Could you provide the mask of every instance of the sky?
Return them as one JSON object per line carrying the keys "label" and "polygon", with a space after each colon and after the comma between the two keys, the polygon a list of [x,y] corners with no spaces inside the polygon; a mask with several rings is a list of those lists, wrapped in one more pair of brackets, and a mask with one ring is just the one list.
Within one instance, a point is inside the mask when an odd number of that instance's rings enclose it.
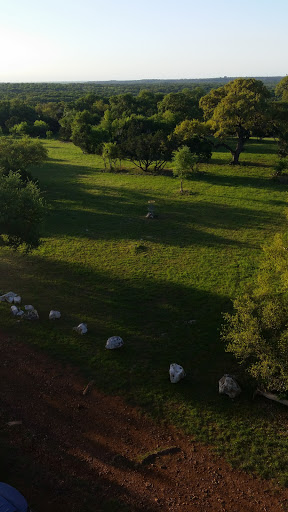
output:
{"label": "sky", "polygon": [[285,76],[288,72],[288,32],[287,28],[288,8],[287,0],[204,0],[133,0],[50,0],[44,3],[38,0],[0,0],[0,82],[30,82],[162,79],[256,76]]}

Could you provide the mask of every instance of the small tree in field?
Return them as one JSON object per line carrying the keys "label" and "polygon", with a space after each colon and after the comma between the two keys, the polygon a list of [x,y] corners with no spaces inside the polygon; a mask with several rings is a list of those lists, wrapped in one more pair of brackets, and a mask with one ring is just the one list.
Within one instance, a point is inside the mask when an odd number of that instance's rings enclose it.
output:
{"label": "small tree in field", "polygon": [[8,245],[16,249],[21,245],[25,245],[27,251],[37,247],[40,242],[40,227],[44,211],[44,205],[39,188],[31,181],[24,185],[20,175],[21,174],[10,171],[9,176],[0,175],[0,235],[4,241]]}
{"label": "small tree in field", "polygon": [[119,159],[119,154],[118,147],[116,143],[108,142],[103,144],[103,148],[102,155],[104,163],[104,165],[106,170],[106,160],[108,160],[109,164],[109,168],[111,172],[115,167],[118,157]]}
{"label": "small tree in field", "polygon": [[173,172],[174,176],[178,176],[180,179],[180,193],[183,194],[183,179],[190,177],[192,173],[196,171],[198,161],[198,157],[192,154],[188,146],[184,146],[173,153],[173,159],[174,167]]}

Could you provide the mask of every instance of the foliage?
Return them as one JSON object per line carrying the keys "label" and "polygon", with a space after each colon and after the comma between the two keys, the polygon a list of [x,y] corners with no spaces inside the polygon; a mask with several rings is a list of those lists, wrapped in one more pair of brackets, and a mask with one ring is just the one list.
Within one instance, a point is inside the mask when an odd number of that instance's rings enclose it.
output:
{"label": "foliage", "polygon": [[222,142],[225,147],[230,150],[233,157],[231,164],[239,164],[239,156],[244,149],[244,145],[251,135],[252,131],[265,125],[266,121],[266,116],[265,116],[267,100],[269,97],[269,92],[260,80],[240,78],[230,82],[217,90],[213,90],[200,100],[200,106],[203,110],[205,120],[209,120],[210,124],[215,136],[223,140],[228,137],[237,137],[237,143],[236,148],[232,148],[227,142]]}
{"label": "foliage", "polygon": [[169,140],[167,136],[167,128],[165,124],[151,118],[146,118],[143,116],[131,116],[124,124],[119,135],[119,141],[123,157],[131,161],[138,167],[145,172],[150,172],[151,166],[156,173],[164,167],[165,163],[171,159],[173,149],[174,149],[173,141]]}
{"label": "foliage", "polygon": [[274,175],[277,176],[281,176],[284,171],[288,169],[288,161],[285,159],[281,159],[275,164],[274,169]]}
{"label": "foliage", "polygon": [[114,168],[116,164],[117,159],[121,158],[120,157],[120,149],[118,145],[114,142],[115,143],[109,142],[103,144],[102,156],[104,161],[104,165],[106,169],[106,160],[108,160],[109,164],[110,171],[112,171]]}
{"label": "foliage", "polygon": [[268,390],[282,392],[288,391],[288,279],[287,236],[281,235],[276,235],[272,243],[264,247],[264,258],[260,268],[255,289],[240,296],[234,302],[234,314],[224,314],[226,322],[222,332],[222,337],[227,345],[227,351],[232,352],[241,363],[245,365],[249,374],[255,378],[259,384]]}
{"label": "foliage", "polygon": [[191,152],[197,155],[199,161],[207,161],[211,159],[212,153],[212,149],[213,145],[209,139],[210,134],[211,136],[210,128],[207,124],[194,119],[195,120],[186,120],[176,126],[173,135],[177,142],[177,146],[180,147],[184,145],[188,146]]}
{"label": "foliage", "polygon": [[183,193],[182,180],[191,176],[193,172],[195,172],[197,168],[197,164],[199,160],[196,155],[192,154],[188,146],[184,146],[179,149],[173,153],[173,162],[174,166],[173,171],[174,176],[178,176],[181,180],[180,185],[180,192]]}
{"label": "foliage", "polygon": [[45,121],[41,120],[37,120],[34,122],[33,129],[33,135],[36,137],[44,138],[46,137],[46,133],[49,129],[49,126]]}
{"label": "foliage", "polygon": [[15,249],[24,244],[27,252],[39,246],[40,240],[40,226],[42,221],[44,210],[44,204],[38,187],[30,180],[25,186],[22,180],[20,174],[11,171],[8,176],[0,175],[0,234],[6,243]]}
{"label": "foliage", "polygon": [[183,92],[175,93],[170,93],[164,96],[163,100],[158,104],[158,108],[159,112],[163,114],[167,112],[174,114],[176,124],[180,123],[186,119],[202,119],[202,113],[199,107],[199,97],[193,97],[188,90],[188,94]]}
{"label": "foliage", "polygon": [[281,158],[285,158],[288,154],[288,102],[280,101],[273,102],[270,107],[270,129],[273,134],[273,136],[277,138],[278,144],[278,154]]}
{"label": "foliage", "polygon": [[275,93],[277,97],[278,95],[282,100],[283,101],[287,102],[288,100],[288,76],[285,76],[277,85],[275,89]]}
{"label": "foliage", "polygon": [[32,134],[33,129],[34,128],[25,121],[22,121],[22,122],[18,124],[14,124],[9,130],[12,135],[24,136],[28,136]]}
{"label": "foliage", "polygon": [[11,171],[19,171],[25,177],[27,172],[27,168],[33,165],[40,165],[47,157],[47,149],[38,141],[32,140],[28,138],[16,139],[9,137],[2,137],[0,140],[0,168],[6,175]]}

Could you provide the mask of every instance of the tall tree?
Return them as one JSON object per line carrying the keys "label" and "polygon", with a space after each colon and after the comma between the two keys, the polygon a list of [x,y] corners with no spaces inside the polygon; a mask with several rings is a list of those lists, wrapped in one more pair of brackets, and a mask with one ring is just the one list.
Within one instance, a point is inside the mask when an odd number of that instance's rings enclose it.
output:
{"label": "tall tree", "polygon": [[[261,81],[253,79],[247,79],[239,78],[218,89],[210,91],[207,95],[201,98],[200,105],[204,113],[204,119],[209,122],[215,137],[219,138],[222,146],[226,147],[232,154],[232,164],[239,164],[239,157],[243,150],[245,143],[251,135],[252,130],[265,124],[266,120],[265,114],[267,107],[267,101],[270,95],[268,90]],[[226,139],[230,137],[237,138],[236,147],[233,147]]]}
{"label": "tall tree", "polygon": [[155,172],[159,171],[164,167],[165,163],[171,159],[173,148],[174,150],[174,141],[170,140],[167,135],[165,123],[160,123],[152,118],[146,118],[142,116],[132,116],[124,124],[118,137],[123,157],[131,161],[135,165],[145,172],[149,172],[152,167]]}

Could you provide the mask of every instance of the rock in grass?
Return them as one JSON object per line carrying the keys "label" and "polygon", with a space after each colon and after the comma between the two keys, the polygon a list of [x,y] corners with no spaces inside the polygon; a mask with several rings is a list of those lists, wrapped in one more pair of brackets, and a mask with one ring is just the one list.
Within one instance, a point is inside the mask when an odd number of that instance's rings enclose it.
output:
{"label": "rock in grass", "polygon": [[28,320],[37,320],[39,319],[39,315],[36,309],[34,308],[32,309],[27,311],[22,317]]}
{"label": "rock in grass", "polygon": [[176,383],[178,382],[186,376],[184,375],[186,375],[184,370],[183,367],[175,363],[174,363],[170,365],[169,374],[171,383]]}
{"label": "rock in grass", "polygon": [[15,298],[20,298],[20,302],[21,301],[21,297],[19,297],[16,293],[12,292],[7,292],[7,293],[1,296],[0,297],[0,301],[3,302],[13,303]]}
{"label": "rock in grass", "polygon": [[118,336],[113,336],[109,338],[108,339],[106,343],[106,349],[117,349],[122,347],[124,343],[122,338]]}
{"label": "rock in grass", "polygon": [[14,316],[20,316],[24,315],[24,312],[16,306],[14,305],[12,305],[11,308],[11,312],[13,315]]}
{"label": "rock in grass", "polygon": [[78,326],[73,328],[73,330],[74,330],[80,334],[82,335],[86,333],[87,333],[88,329],[87,328],[87,324],[85,323],[80,323]]}
{"label": "rock in grass", "polygon": [[241,389],[234,376],[232,376],[228,374],[224,374],[224,375],[219,381],[219,394],[225,394],[229,396],[229,397],[233,399],[240,395],[241,391]]}
{"label": "rock in grass", "polygon": [[33,305],[24,305],[24,307],[25,311],[29,312],[30,311],[34,311],[34,309],[35,309]]}
{"label": "rock in grass", "polygon": [[53,320],[58,319],[61,317],[61,313],[59,311],[51,310],[49,314],[49,320]]}

